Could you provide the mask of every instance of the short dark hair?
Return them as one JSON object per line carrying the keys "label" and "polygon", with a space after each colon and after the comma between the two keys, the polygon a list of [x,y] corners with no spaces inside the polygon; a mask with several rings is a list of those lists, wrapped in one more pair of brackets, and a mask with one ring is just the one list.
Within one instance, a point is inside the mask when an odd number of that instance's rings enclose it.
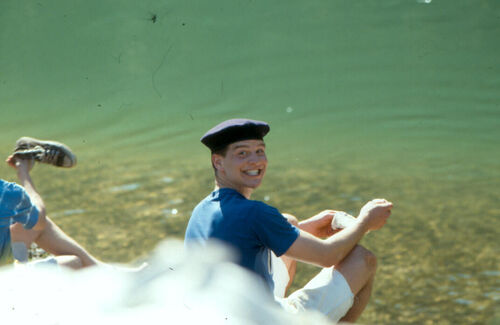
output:
{"label": "short dark hair", "polygon": [[224,157],[226,156],[229,146],[230,145],[225,145],[225,146],[211,150],[211,154],[215,154],[220,155]]}

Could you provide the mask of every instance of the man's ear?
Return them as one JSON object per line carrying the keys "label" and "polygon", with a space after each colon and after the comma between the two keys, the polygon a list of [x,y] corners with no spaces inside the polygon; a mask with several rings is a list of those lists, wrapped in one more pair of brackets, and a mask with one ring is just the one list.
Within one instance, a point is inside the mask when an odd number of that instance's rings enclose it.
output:
{"label": "man's ear", "polygon": [[223,171],[223,165],[222,160],[223,162],[223,156],[222,156],[218,154],[212,154],[211,158],[212,160],[212,164],[214,168],[218,171]]}

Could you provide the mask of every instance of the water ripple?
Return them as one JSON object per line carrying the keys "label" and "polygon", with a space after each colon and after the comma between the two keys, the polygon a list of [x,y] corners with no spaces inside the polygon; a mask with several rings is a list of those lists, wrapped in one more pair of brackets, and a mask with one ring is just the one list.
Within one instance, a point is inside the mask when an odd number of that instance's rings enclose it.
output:
{"label": "water ripple", "polygon": [[118,192],[131,191],[135,190],[140,187],[140,184],[138,183],[130,183],[132,184],[127,184],[110,188],[110,191],[113,192]]}

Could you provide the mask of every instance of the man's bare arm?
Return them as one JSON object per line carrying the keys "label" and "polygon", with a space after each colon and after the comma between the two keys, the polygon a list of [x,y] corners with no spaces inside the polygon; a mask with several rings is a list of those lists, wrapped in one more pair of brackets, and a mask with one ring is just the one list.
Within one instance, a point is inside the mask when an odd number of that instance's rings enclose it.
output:
{"label": "man's bare arm", "polygon": [[362,208],[357,223],[323,240],[305,231],[301,230],[299,236],[285,254],[288,257],[324,267],[328,267],[336,265],[346,257],[349,253],[368,231],[381,228],[385,223],[390,214],[392,207],[392,203],[382,199],[378,199],[369,202]]}

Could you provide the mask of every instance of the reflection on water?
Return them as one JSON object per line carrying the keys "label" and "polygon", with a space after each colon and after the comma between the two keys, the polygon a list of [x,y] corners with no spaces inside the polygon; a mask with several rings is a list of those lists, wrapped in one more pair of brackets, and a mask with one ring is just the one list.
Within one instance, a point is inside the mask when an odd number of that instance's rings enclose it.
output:
{"label": "reflection on water", "polygon": [[[7,156],[17,138],[24,135],[65,141],[78,154],[79,166],[68,171],[37,165],[32,175],[47,204],[50,217],[102,260],[124,262],[143,257],[164,237],[182,238],[191,210],[214,186],[208,151],[199,143],[200,135],[224,118],[245,117],[266,120],[272,125],[266,144],[270,163],[264,184],[253,197],[303,218],[329,207],[355,215],[366,200],[384,196],[396,204],[388,225],[365,238],[362,243],[377,254],[379,269],[372,301],[360,322],[388,324],[415,323],[463,324],[495,322],[499,301],[500,276],[499,245],[500,132],[498,44],[500,8],[497,1],[366,1],[362,4],[336,1],[289,1],[285,4],[260,1],[181,2],[125,1],[119,8],[109,1],[89,1],[68,5],[66,1],[29,2],[0,1],[0,85],[1,125],[0,154]],[[317,268],[302,265],[294,287],[304,285]],[[15,180],[12,169],[0,165],[1,178]],[[149,19],[152,11],[158,15],[155,24]]]}
{"label": "reflection on water", "polygon": [[109,191],[113,192],[132,191],[138,189],[140,186],[141,185],[137,183],[133,183],[131,184],[127,184],[119,186],[112,187]]}

